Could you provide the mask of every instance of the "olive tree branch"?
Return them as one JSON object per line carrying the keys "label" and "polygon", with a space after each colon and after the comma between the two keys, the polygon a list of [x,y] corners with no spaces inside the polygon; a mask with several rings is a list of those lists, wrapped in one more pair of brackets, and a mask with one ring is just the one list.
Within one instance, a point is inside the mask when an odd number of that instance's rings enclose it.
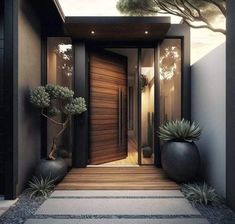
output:
{"label": "olive tree branch", "polygon": [[55,124],[60,125],[64,124],[53,119],[44,113],[44,109],[41,110],[41,115],[43,116]]}
{"label": "olive tree branch", "polygon": [[225,36],[226,34],[226,30],[219,28],[215,28],[209,25],[195,25],[190,22],[191,21],[185,20],[183,21],[188,25],[193,28],[206,28],[212,30],[214,32],[219,32],[224,34]]}
{"label": "olive tree branch", "polygon": [[54,154],[56,150],[57,145],[56,147],[58,137],[63,133],[67,126],[67,125],[71,118],[70,116],[67,116],[66,120],[64,121],[66,122],[61,123],[61,128],[53,138],[53,141],[52,146],[50,152],[48,156],[49,159],[55,160],[55,158]]}

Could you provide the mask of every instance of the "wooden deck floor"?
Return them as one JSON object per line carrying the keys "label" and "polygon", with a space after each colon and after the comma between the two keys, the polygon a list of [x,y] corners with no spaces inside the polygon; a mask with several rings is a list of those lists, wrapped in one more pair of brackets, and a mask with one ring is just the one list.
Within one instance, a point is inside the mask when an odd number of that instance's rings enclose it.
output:
{"label": "wooden deck floor", "polygon": [[56,190],[174,190],[179,189],[179,185],[172,181],[167,178],[162,169],[158,169],[152,166],[142,166],[138,167],[91,167],[85,168],[73,169],[69,172],[61,183],[57,185]]}

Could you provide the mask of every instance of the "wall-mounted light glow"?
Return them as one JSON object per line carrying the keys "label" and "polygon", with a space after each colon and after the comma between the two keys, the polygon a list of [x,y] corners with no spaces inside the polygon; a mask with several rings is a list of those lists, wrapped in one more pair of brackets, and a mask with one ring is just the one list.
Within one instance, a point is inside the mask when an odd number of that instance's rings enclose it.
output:
{"label": "wall-mounted light glow", "polygon": [[94,35],[95,33],[94,29],[93,31],[92,29],[91,34]]}
{"label": "wall-mounted light glow", "polygon": [[145,33],[146,36],[149,32],[147,30],[143,33]]}

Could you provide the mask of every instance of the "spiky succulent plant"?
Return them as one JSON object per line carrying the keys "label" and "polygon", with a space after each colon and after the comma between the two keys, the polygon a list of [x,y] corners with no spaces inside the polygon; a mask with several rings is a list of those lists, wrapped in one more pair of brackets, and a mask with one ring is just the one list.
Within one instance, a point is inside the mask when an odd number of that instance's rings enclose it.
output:
{"label": "spiky succulent plant", "polygon": [[220,200],[219,196],[216,194],[215,189],[205,183],[200,184],[194,183],[192,184],[184,184],[182,187],[182,191],[184,195],[187,199],[193,203],[206,204],[204,205],[218,203]]}
{"label": "spiky succulent plant", "polygon": [[[58,138],[63,132],[71,119],[71,115],[80,114],[87,110],[85,99],[81,97],[74,97],[74,92],[68,88],[62,86],[49,84],[45,86],[41,86],[37,87],[30,92],[30,102],[36,106],[36,107],[41,108],[41,115],[48,119],[50,121],[57,125],[61,126],[61,128],[55,136],[54,136],[52,145],[51,150],[49,154],[49,159],[55,159],[54,155],[56,151],[56,143]],[[59,121],[51,117],[61,114],[64,119],[63,121]]]}
{"label": "spiky succulent plant", "polygon": [[54,180],[49,177],[49,176],[44,179],[42,177],[38,178],[34,176],[29,182],[29,186],[25,191],[25,193],[29,194],[30,198],[35,197],[43,197],[47,198],[53,190],[54,188]]}
{"label": "spiky succulent plant", "polygon": [[178,120],[166,122],[164,125],[160,126],[159,131],[159,138],[165,141],[186,141],[190,142],[199,140],[201,134],[201,130],[198,123],[193,122],[191,123],[190,121],[182,119],[183,120]]}

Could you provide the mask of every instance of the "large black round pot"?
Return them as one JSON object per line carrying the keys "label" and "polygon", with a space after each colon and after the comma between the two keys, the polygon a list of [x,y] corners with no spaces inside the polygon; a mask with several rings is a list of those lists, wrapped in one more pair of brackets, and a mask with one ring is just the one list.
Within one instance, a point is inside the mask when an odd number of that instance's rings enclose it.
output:
{"label": "large black round pot", "polygon": [[54,183],[58,183],[63,179],[67,172],[68,168],[67,163],[61,158],[59,158],[55,160],[41,159],[40,161],[36,167],[35,172],[35,176],[39,177],[38,178],[42,177],[44,179],[48,177],[49,177],[54,180]]}
{"label": "large black round pot", "polygon": [[161,156],[162,166],[166,173],[169,177],[170,178],[178,182],[187,182],[193,180],[196,176],[200,166],[200,157],[198,149],[194,142],[183,142],[185,141],[179,142],[169,141],[164,144],[162,149]]}

